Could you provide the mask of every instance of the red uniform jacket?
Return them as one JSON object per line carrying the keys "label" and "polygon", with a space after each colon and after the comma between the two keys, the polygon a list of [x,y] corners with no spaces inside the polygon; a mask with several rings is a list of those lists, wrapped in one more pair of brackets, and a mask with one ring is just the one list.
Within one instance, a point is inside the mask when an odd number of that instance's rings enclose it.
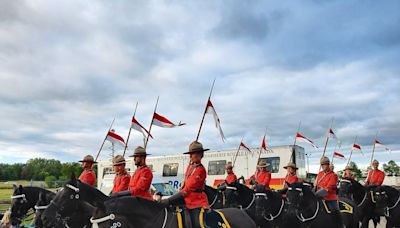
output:
{"label": "red uniform jacket", "polygon": [[206,175],[206,171],[203,165],[201,164],[189,164],[186,170],[184,177],[184,182],[180,192],[187,192],[184,198],[185,204],[188,209],[199,208],[203,207],[204,208],[209,208],[207,196],[204,192],[205,187]]}
{"label": "red uniform jacket", "polygon": [[123,191],[128,190],[129,186],[130,179],[130,175],[125,171],[124,172],[120,174],[116,174],[115,178],[114,179],[114,185],[112,191],[114,193]]}
{"label": "red uniform jacket", "polygon": [[95,187],[96,181],[96,176],[92,169],[87,169],[83,171],[80,176],[79,179],[81,182],[89,185],[93,187]]}
{"label": "red uniform jacket", "polygon": [[226,182],[229,184],[235,182],[237,180],[237,176],[233,173],[229,174],[228,174],[226,178]]}
{"label": "red uniform jacket", "polygon": [[284,185],[285,188],[288,187],[288,183],[291,184],[299,181],[299,177],[298,179],[297,175],[293,174],[294,175],[290,174],[287,174],[285,178]]}
{"label": "red uniform jacket", "polygon": [[333,171],[326,172],[322,171],[318,173],[315,183],[317,190],[321,189],[325,189],[328,193],[327,196],[324,197],[324,200],[337,200],[338,198],[337,194],[336,193],[338,177]]}
{"label": "red uniform jacket", "polygon": [[345,178],[354,180],[355,179],[353,175],[351,174],[349,174],[343,173],[342,177]]}
{"label": "red uniform jacket", "polygon": [[384,172],[380,170],[373,170],[369,171],[366,182],[367,185],[372,185],[381,186],[384,180],[385,176]]}
{"label": "red uniform jacket", "polygon": [[269,189],[269,186],[271,178],[271,173],[267,171],[257,171],[255,175],[255,180],[256,184],[260,184],[265,186],[266,189]]}
{"label": "red uniform jacket", "polygon": [[141,166],[136,169],[133,175],[130,180],[129,185],[129,189],[132,195],[132,196],[141,197],[146,199],[153,200],[153,199],[149,191],[153,177],[153,175],[151,169],[147,166]]}

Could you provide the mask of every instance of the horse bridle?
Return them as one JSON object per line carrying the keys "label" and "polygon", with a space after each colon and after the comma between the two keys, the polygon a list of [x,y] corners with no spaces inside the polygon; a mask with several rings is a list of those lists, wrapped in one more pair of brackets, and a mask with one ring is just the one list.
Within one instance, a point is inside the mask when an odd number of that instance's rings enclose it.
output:
{"label": "horse bridle", "polygon": [[[357,203],[357,207],[361,207],[362,205],[366,200],[368,193],[368,191],[365,191],[362,201],[358,204]],[[339,182],[345,182],[350,184],[351,185],[352,185],[351,181],[346,179],[343,179]]]}
{"label": "horse bridle", "polygon": [[389,206],[385,207],[385,211],[384,212],[385,216],[390,217],[390,210],[391,210],[398,206],[398,205],[400,201],[400,193],[398,194],[398,198],[397,200],[393,206]]}
{"label": "horse bridle", "polygon": [[[265,220],[270,221],[272,221],[278,217],[279,217],[283,210],[284,205],[284,201],[285,200],[281,199],[281,205],[279,210],[277,214],[276,215],[272,215],[272,213],[269,214],[270,217],[269,218],[265,217],[265,215],[263,216]],[[266,193],[256,193],[253,195],[254,197],[253,199],[255,199],[255,197],[264,197],[265,199],[269,199],[268,198]]]}
{"label": "horse bridle", "polygon": [[[72,200],[78,200],[80,199],[80,195],[79,194],[80,190],[79,188],[69,184],[67,184],[64,186],[74,191],[75,193],[76,194],[71,194],[69,199]],[[52,200],[51,199],[50,204],[51,204],[56,207],[59,212],[62,212],[64,209],[64,207],[57,205],[57,203]],[[78,208],[78,205],[77,206]]]}
{"label": "horse bridle", "polygon": [[[296,216],[300,221],[304,223],[305,222],[315,219],[317,215],[319,210],[320,204],[318,200],[316,200],[316,209],[314,213],[311,217],[307,218],[304,218],[303,214],[301,212],[300,215],[296,212]],[[301,188],[295,188],[289,187],[288,190],[293,191],[293,190],[298,191],[300,192],[300,196],[304,195],[303,194],[303,189]]]}
{"label": "horse bridle", "polygon": [[[13,195],[9,198],[14,199],[23,199],[20,202],[21,204],[28,203],[28,201],[25,194],[23,192],[22,194],[14,195]],[[29,213],[31,214],[27,214],[23,215],[18,209],[17,219],[21,221],[25,218],[33,214],[35,212]],[[29,209],[29,207],[27,210],[28,213]]]}

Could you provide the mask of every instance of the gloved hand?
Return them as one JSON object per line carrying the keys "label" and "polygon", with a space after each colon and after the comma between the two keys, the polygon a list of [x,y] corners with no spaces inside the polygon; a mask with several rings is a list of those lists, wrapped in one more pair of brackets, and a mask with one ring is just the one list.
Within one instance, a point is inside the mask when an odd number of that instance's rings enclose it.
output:
{"label": "gloved hand", "polygon": [[110,197],[114,198],[126,196],[130,196],[131,194],[132,193],[128,190],[125,191],[113,193],[110,194]]}
{"label": "gloved hand", "polygon": [[322,198],[326,196],[327,194],[328,196],[328,191],[324,189],[322,189],[318,190],[315,194],[318,198]]}
{"label": "gloved hand", "polygon": [[183,198],[183,197],[182,193],[178,192],[180,193],[177,193],[166,199],[162,199],[160,203],[164,205],[164,206],[168,206],[173,205],[173,206],[178,205],[182,202]]}

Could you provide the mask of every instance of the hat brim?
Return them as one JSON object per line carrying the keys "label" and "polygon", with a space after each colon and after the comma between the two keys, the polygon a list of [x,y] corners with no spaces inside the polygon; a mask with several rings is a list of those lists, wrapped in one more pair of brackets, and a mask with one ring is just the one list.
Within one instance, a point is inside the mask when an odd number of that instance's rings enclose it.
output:
{"label": "hat brim", "polygon": [[114,163],[113,166],[118,166],[119,165],[126,164],[126,161],[124,161],[122,162]]}
{"label": "hat brim", "polygon": [[94,161],[81,160],[78,162],[82,162],[83,164],[83,162],[96,164],[98,162]]}
{"label": "hat brim", "polygon": [[208,151],[210,149],[205,149],[201,150],[191,151],[183,153],[184,154],[190,154],[202,152]]}
{"label": "hat brim", "polygon": [[144,153],[146,154],[135,154],[128,156],[130,157],[134,157],[145,156],[152,155],[150,154]]}
{"label": "hat brim", "polygon": [[289,167],[293,168],[297,170],[299,168],[292,166],[285,166],[282,168],[287,169]]}
{"label": "hat brim", "polygon": [[351,170],[352,171],[354,169],[350,168],[345,168],[344,171],[347,170]]}
{"label": "hat brim", "polygon": [[269,166],[270,164],[267,163],[266,165],[257,165],[257,168],[264,168]]}
{"label": "hat brim", "polygon": [[320,163],[320,165],[330,165],[330,162],[326,163]]}

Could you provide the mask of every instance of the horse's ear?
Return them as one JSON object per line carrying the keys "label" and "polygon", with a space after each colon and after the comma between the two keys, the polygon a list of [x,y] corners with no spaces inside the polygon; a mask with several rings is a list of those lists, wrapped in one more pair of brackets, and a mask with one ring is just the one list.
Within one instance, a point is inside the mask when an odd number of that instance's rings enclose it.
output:
{"label": "horse's ear", "polygon": [[13,184],[13,189],[14,191],[18,188],[17,185]]}
{"label": "horse's ear", "polygon": [[77,180],[76,179],[75,173],[73,171],[71,174],[71,178],[69,178],[73,181]]}
{"label": "horse's ear", "polygon": [[18,190],[22,192],[23,190],[23,186],[21,185],[20,184],[18,188],[20,189]]}

